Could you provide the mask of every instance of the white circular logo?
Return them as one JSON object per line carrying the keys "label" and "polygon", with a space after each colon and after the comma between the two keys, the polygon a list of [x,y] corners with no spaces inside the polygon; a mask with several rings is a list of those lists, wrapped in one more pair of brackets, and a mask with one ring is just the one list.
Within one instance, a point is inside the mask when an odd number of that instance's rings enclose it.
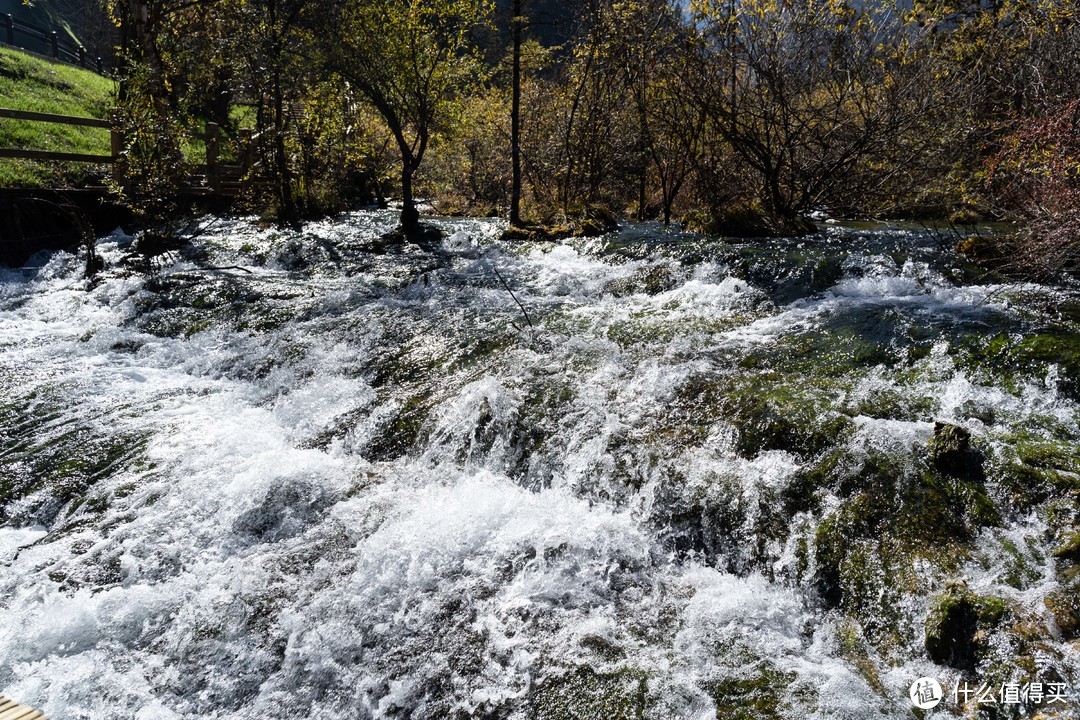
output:
{"label": "white circular logo", "polygon": [[911,685],[909,693],[912,702],[917,708],[924,709],[931,709],[937,706],[943,700],[943,692],[940,684],[935,678],[929,677],[924,677],[917,680]]}

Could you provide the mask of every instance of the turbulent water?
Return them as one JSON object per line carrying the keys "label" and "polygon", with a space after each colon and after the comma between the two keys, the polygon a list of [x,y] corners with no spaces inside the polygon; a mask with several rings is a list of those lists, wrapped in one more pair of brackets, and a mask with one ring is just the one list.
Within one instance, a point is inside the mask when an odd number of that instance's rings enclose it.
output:
{"label": "turbulent water", "polygon": [[[188,252],[164,258],[151,278],[121,262],[130,239],[118,232],[98,244],[111,267],[91,286],[77,258],[60,253],[0,277],[0,691],[59,720],[82,718],[911,718],[911,682],[932,675],[949,691],[960,680],[1061,682],[1070,699],[1038,707],[1049,717],[1074,717],[1080,653],[1075,639],[1078,464],[1080,364],[1071,297],[1061,290],[993,284],[917,231],[832,228],[808,239],[733,244],[649,226],[561,244],[505,245],[494,221],[436,221],[448,237],[439,247],[384,247],[376,240],[394,221],[388,213],[359,213],[287,234],[239,220],[206,220]],[[972,626],[953,659],[931,658],[926,642],[944,597],[967,601]],[[936,421],[971,431],[973,470],[935,467],[930,448]],[[999,718],[1037,710],[1030,703],[995,706]],[[948,697],[930,716],[952,717],[958,706]]]}

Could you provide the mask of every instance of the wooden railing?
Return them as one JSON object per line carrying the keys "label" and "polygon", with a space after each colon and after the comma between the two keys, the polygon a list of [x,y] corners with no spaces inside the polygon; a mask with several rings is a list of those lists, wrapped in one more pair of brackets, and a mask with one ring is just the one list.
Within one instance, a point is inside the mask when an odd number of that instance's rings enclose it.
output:
{"label": "wooden railing", "polygon": [[[222,135],[218,124],[207,123],[205,132],[192,133],[191,138],[205,142],[205,163],[189,164],[190,173],[182,190],[191,194],[234,197],[243,190],[243,182],[253,164],[251,134],[242,130],[238,144],[242,151],[238,160],[222,161]],[[0,108],[0,118],[28,122],[49,123],[107,129],[110,133],[110,154],[94,154],[19,148],[0,148],[0,158],[114,165],[113,177],[116,182],[122,182],[117,162],[124,151],[124,137],[116,123],[102,119],[68,116]]]}
{"label": "wooden railing", "polygon": [[[32,47],[27,47],[26,39],[38,41],[47,56],[94,71],[102,75],[107,74],[104,63],[101,57],[90,57],[84,47],[65,40],[57,31],[48,30],[15,18],[10,14],[0,15],[0,41],[14,47],[36,50]],[[16,40],[22,38],[22,43]]]}

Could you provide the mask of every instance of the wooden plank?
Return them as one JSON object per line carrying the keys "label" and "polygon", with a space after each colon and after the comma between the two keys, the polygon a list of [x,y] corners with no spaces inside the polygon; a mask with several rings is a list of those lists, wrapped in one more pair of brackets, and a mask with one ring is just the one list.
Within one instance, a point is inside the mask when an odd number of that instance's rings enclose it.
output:
{"label": "wooden plank", "polygon": [[79,117],[0,108],[0,118],[32,121],[110,129],[112,125],[111,121],[95,118]]}
{"label": "wooden plank", "polygon": [[44,715],[37,711],[30,708],[19,705],[12,700],[0,694],[0,720],[46,720]]}
{"label": "wooden plank", "polygon": [[115,162],[115,158],[110,155],[98,155],[31,150],[0,148],[0,158],[27,159],[32,160],[77,162],[106,164]]}
{"label": "wooden plank", "polygon": [[41,720],[44,716],[40,713],[29,708],[22,707],[18,707],[11,710],[0,712],[0,720]]}

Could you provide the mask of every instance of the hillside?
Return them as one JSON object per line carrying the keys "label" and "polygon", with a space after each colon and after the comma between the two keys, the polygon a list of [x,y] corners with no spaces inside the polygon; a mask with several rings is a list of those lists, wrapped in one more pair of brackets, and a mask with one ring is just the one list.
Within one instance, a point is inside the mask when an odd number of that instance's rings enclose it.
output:
{"label": "hillside", "polygon": [[[66,12],[51,0],[37,0],[30,5],[19,0],[0,0],[0,15],[10,14],[18,20],[36,25],[47,30],[54,30],[61,34],[67,35],[67,39],[75,44],[80,42],[68,19]],[[22,43],[17,37],[17,43]]]}
{"label": "hillside", "polygon": [[[0,107],[11,109],[87,117],[104,117],[111,104],[115,83],[91,72],[60,63],[56,63],[15,50],[0,47]],[[0,147],[93,153],[107,153],[109,149],[109,133],[103,129],[75,127],[0,119]],[[0,164],[0,187],[29,187],[54,186],[58,183],[76,183],[86,176],[89,167],[63,163],[40,163],[28,161],[1,159]]]}

